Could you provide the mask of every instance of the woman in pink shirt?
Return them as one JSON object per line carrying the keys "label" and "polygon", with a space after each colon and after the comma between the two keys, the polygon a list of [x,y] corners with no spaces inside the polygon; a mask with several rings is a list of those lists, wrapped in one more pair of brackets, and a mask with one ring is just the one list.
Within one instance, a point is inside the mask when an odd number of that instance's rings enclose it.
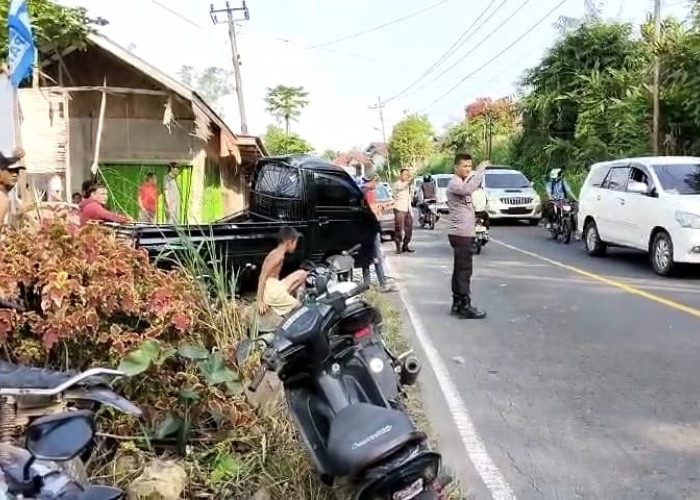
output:
{"label": "woman in pink shirt", "polygon": [[95,184],[88,188],[87,193],[87,198],[80,203],[80,220],[83,225],[89,222],[112,222],[120,224],[124,224],[130,221],[130,217],[106,210],[105,206],[108,200],[108,190],[103,186]]}

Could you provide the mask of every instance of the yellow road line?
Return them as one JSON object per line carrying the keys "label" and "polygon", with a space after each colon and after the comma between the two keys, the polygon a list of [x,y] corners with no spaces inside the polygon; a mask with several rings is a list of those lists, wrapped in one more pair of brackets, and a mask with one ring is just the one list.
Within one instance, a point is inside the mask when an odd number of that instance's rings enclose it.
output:
{"label": "yellow road line", "polygon": [[619,289],[630,294],[645,298],[673,309],[680,311],[698,318],[700,318],[700,310],[646,291],[622,282],[557,261],[533,252],[528,251],[504,242],[492,237],[490,240],[504,247],[529,256],[557,267],[559,267],[588,278]]}

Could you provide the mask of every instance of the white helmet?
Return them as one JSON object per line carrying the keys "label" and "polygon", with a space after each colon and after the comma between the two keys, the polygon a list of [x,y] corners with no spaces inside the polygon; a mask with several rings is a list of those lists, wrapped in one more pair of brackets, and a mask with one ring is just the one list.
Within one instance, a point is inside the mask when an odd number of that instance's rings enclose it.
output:
{"label": "white helmet", "polygon": [[551,180],[556,180],[560,178],[562,174],[562,169],[560,168],[555,168],[551,170],[549,176]]}

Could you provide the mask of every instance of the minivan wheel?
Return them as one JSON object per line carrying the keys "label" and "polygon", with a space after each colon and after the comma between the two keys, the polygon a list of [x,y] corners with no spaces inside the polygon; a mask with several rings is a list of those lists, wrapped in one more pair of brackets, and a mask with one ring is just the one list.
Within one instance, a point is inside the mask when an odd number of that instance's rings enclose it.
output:
{"label": "minivan wheel", "polygon": [[607,250],[607,244],[601,240],[595,222],[590,221],[585,224],[583,235],[584,244],[587,252],[590,256],[603,256]]}
{"label": "minivan wheel", "polygon": [[673,259],[673,244],[669,235],[664,231],[660,231],[655,237],[652,244],[650,257],[652,266],[656,273],[663,276],[668,276],[672,274],[675,269],[676,265]]}

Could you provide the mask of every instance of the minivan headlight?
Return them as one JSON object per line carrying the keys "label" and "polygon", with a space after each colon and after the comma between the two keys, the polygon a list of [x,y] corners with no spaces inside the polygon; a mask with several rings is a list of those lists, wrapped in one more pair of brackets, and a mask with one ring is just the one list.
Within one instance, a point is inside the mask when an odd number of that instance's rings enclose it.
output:
{"label": "minivan headlight", "polygon": [[688,212],[676,211],[675,217],[680,226],[684,228],[689,228],[700,229],[700,216]]}

